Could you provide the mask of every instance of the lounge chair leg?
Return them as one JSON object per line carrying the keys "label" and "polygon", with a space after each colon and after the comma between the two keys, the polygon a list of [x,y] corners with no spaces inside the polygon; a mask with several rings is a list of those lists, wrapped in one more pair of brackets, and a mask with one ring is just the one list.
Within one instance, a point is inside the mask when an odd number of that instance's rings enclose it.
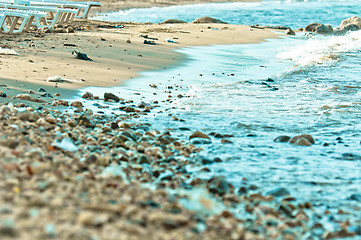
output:
{"label": "lounge chair leg", "polygon": [[21,17],[15,17],[9,30],[9,32],[11,35],[14,31],[17,23],[20,18]]}

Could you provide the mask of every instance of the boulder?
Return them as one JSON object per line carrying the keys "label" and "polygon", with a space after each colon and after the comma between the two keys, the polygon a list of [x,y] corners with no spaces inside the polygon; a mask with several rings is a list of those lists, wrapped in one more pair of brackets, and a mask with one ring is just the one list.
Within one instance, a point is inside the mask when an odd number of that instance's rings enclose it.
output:
{"label": "boulder", "polygon": [[166,24],[175,24],[188,23],[182,20],[176,19],[168,19],[163,22],[161,23]]}
{"label": "boulder", "polygon": [[227,23],[220,20],[209,17],[202,17],[200,18],[199,18],[192,22],[193,23],[197,24],[202,23],[216,23],[227,24]]}
{"label": "boulder", "polygon": [[305,29],[303,30],[306,32],[315,32],[317,27],[323,24],[319,23],[312,23],[308,25],[307,25]]}
{"label": "boulder", "polygon": [[291,29],[287,29],[285,33],[287,35],[296,35],[296,33]]}
{"label": "boulder", "polygon": [[361,27],[359,25],[353,24],[348,24],[344,26],[341,30],[345,31],[343,32],[353,31],[357,31],[361,29]]}
{"label": "boulder", "polygon": [[351,17],[342,21],[340,25],[340,29],[342,29],[346,26],[350,24],[353,24],[359,26],[361,29],[361,18],[360,18],[356,16],[352,16],[354,17]]}
{"label": "boulder", "polygon": [[315,33],[325,35],[331,35],[333,33],[333,29],[330,25],[326,25],[322,24],[318,26],[315,29]]}
{"label": "boulder", "polygon": [[104,93],[104,101],[113,100],[116,102],[119,102],[120,100],[120,98],[112,93]]}

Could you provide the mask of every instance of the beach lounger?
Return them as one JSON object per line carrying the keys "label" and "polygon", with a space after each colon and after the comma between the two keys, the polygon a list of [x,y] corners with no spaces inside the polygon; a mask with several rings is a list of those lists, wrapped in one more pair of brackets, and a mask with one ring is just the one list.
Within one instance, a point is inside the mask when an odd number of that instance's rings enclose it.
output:
{"label": "beach lounger", "polygon": [[82,2],[62,1],[41,0],[30,0],[30,5],[33,6],[46,6],[62,8],[69,9],[73,9],[77,10],[77,15],[76,13],[75,18],[87,19],[89,12],[92,7],[101,7],[101,3],[97,2]]}
{"label": "beach lounger", "polygon": [[[26,26],[30,17],[28,14],[23,13],[15,11],[0,10],[0,29],[5,32],[8,33],[15,33],[22,32]],[[19,28],[15,27],[19,26]]]}
{"label": "beach lounger", "polygon": [[[31,24],[35,25],[40,28],[47,26],[51,29],[54,28],[55,24],[70,24],[77,13],[77,11],[73,9],[65,9],[54,7],[32,6],[13,4],[8,4],[0,3],[0,8],[11,9],[25,11],[30,12],[31,16],[29,20]],[[31,26],[29,24],[26,30]],[[46,13],[44,17],[44,13]]]}

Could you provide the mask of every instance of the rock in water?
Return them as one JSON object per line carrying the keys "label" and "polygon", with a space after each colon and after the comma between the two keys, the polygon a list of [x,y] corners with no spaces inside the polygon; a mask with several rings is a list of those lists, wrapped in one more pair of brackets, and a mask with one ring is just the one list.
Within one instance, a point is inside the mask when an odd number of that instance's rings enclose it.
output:
{"label": "rock in water", "polygon": [[227,23],[220,20],[209,17],[203,17],[199,18],[192,22],[193,23],[197,23],[195,24],[202,23],[216,23],[227,24]]}
{"label": "rock in water", "polygon": [[314,138],[311,135],[307,134],[301,134],[303,135],[299,135],[294,137],[290,140],[290,144],[291,142],[292,144],[296,142],[299,139],[304,138],[308,140],[311,144],[314,144],[315,142]]}
{"label": "rock in water", "polygon": [[333,33],[333,29],[330,25],[326,25],[322,24],[318,26],[315,29],[315,33],[325,35],[331,35]]}
{"label": "rock in water", "polygon": [[313,144],[310,142],[305,138],[301,138],[299,139],[294,143],[293,144],[297,146],[310,146]]}
{"label": "rock in water", "polygon": [[277,197],[283,196],[290,195],[290,193],[286,188],[280,187],[278,188],[276,188],[267,192],[267,193],[265,194],[270,195]]}
{"label": "rock in water", "polygon": [[296,35],[296,33],[291,29],[287,29],[285,33],[287,35]]}
{"label": "rock in water", "polygon": [[305,29],[304,30],[304,31],[309,32],[315,32],[317,27],[323,24],[319,23],[312,23],[308,25],[307,25]]}
{"label": "rock in water", "polygon": [[210,141],[210,137],[206,134],[205,134],[200,131],[197,131],[193,133],[189,138],[190,139],[196,138],[200,138],[209,139]]}
{"label": "rock in water", "polygon": [[114,94],[112,93],[104,93],[104,101],[113,100],[116,102],[119,102],[120,100],[120,98]]}
{"label": "rock in water", "polygon": [[282,135],[284,136],[279,136],[272,141],[276,142],[288,142],[291,138],[288,136],[286,136]]}
{"label": "rock in water", "polygon": [[340,25],[340,29],[342,29],[346,27],[347,25],[352,24],[359,26],[361,29],[361,18],[357,17],[358,16],[355,16],[351,17],[342,21]]}

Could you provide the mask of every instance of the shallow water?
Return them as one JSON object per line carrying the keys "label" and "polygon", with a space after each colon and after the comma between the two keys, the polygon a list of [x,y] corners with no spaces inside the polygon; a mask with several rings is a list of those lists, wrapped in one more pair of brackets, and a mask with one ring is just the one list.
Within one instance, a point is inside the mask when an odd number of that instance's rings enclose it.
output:
{"label": "shallow water", "polygon": [[[214,139],[212,144],[202,146],[205,150],[202,154],[210,158],[219,157],[226,161],[208,166],[210,173],[198,172],[203,166],[190,169],[200,177],[223,175],[236,186],[240,186],[244,177],[265,191],[282,185],[290,190],[293,196],[306,201],[311,201],[320,206],[333,209],[360,206],[359,202],[346,200],[351,194],[360,193],[361,185],[361,125],[359,120],[361,116],[361,86],[359,82],[361,57],[361,30],[341,37],[307,37],[302,34],[296,36],[255,44],[223,46],[194,47],[178,50],[190,58],[185,64],[166,70],[143,73],[143,77],[130,81],[118,88],[111,88],[113,92],[128,99],[133,98],[136,102],[158,100],[164,102],[157,112],[139,120],[143,122],[148,122],[158,129],[178,129],[183,127],[190,128],[190,131],[174,131],[179,137],[185,139],[195,130],[235,135],[230,139],[234,144],[221,144],[220,140]],[[157,17],[151,20],[157,22],[170,18],[179,18],[176,13],[190,21],[210,11],[213,17],[229,15],[224,21],[243,24],[284,25],[301,28],[311,22],[320,22],[338,25],[340,21],[355,14],[356,1],[301,1],[277,2],[265,1],[260,3],[236,3],[170,7],[165,11],[158,8],[129,10],[119,15],[131,22],[132,16],[148,12]],[[280,135],[293,135],[308,133],[316,137],[316,144],[311,147],[296,147],[288,144],[274,143],[273,139]],[[170,102],[165,101],[169,96],[181,94],[189,96]],[[102,94],[110,89],[90,88],[84,90]],[[352,210],[355,219],[361,219],[361,212]],[[150,83],[158,84],[158,89],[149,88]],[[173,116],[184,120],[184,122],[171,120]],[[247,10],[247,15],[242,15],[242,10]],[[267,78],[272,78],[274,82],[267,82]],[[291,15],[300,17],[291,19]]]}

